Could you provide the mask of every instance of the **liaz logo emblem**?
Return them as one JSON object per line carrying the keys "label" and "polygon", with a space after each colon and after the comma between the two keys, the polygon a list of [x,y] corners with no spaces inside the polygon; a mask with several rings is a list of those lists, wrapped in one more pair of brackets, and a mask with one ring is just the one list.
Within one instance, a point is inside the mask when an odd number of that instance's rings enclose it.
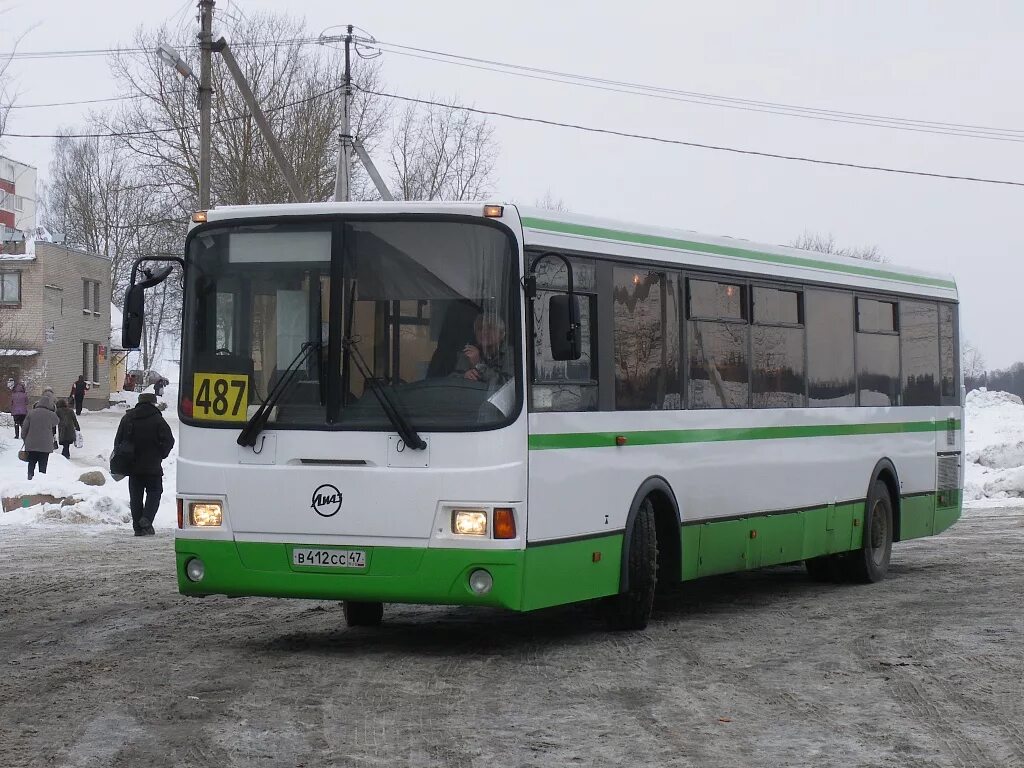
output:
{"label": "liaz logo emblem", "polygon": [[311,508],[319,515],[323,517],[331,517],[339,512],[342,504],[342,494],[338,488],[330,484],[325,484],[318,487],[313,493],[311,501]]}

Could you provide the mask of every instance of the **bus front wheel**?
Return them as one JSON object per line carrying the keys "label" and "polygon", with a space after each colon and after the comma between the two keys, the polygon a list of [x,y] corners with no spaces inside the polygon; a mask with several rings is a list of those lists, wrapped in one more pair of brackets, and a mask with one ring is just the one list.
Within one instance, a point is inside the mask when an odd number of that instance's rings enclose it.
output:
{"label": "bus front wheel", "polygon": [[622,555],[628,559],[626,566],[628,582],[627,589],[619,594],[606,598],[605,608],[609,627],[614,630],[641,630],[646,628],[652,611],[657,579],[658,554],[654,508],[650,499],[646,498],[641,504],[630,528],[629,549]]}
{"label": "bus front wheel", "polygon": [[361,627],[365,626],[374,627],[378,626],[382,623],[383,613],[383,602],[376,602],[344,601],[343,610],[346,623],[348,627]]}

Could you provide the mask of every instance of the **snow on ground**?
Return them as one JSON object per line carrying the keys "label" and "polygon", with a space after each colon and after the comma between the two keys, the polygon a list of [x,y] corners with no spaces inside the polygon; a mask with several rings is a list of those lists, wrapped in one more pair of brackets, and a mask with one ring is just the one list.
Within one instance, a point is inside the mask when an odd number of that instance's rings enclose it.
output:
{"label": "snow on ground", "polygon": [[[5,513],[0,512],[0,531],[6,526],[26,525],[31,526],[64,525],[71,524],[89,529],[102,529],[111,525],[122,525],[130,531],[128,480],[114,481],[108,471],[110,453],[119,422],[129,406],[124,402],[99,411],[84,411],[79,418],[85,447],[78,449],[71,447],[71,460],[65,459],[58,450],[50,455],[48,470],[45,475],[38,472],[32,481],[27,480],[27,464],[16,457],[22,442],[13,438],[13,427],[0,426],[0,497],[7,498],[31,494],[47,494],[59,498],[74,497],[82,500],[72,505],[42,504]],[[177,444],[164,464],[164,492],[154,526],[160,528],[176,527],[175,495]],[[177,440],[176,389],[167,388],[161,400],[168,404],[164,414]],[[101,471],[106,481],[103,486],[90,486],[78,481],[81,474],[93,470]],[[138,393],[122,393],[135,405]]]}
{"label": "snow on ground", "polygon": [[994,500],[1018,499],[1024,501],[1024,405],[1018,396],[1004,392],[976,390],[967,394],[964,420],[966,429],[966,454],[964,499],[972,506],[986,506]]}

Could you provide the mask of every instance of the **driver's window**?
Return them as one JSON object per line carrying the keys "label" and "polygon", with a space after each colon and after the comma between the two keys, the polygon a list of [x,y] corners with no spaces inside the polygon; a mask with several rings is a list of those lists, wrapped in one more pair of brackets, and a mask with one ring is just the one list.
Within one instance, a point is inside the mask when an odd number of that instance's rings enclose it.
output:
{"label": "driver's window", "polygon": [[[596,316],[596,270],[593,260],[572,258],[574,293],[578,296],[580,309],[580,338],[582,354],[578,360],[557,361],[552,358],[548,328],[548,312],[550,297],[567,292],[567,270],[560,259],[546,258],[539,262],[536,269],[538,291],[533,303],[533,335],[531,398],[533,411],[581,411],[596,410],[598,406],[598,387],[592,329]],[[527,254],[530,261],[534,254]]]}

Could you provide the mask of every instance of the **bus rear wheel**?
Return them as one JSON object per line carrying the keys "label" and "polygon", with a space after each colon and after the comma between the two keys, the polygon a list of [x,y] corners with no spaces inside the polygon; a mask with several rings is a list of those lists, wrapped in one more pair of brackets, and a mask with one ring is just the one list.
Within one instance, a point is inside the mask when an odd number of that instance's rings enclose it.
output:
{"label": "bus rear wheel", "polygon": [[878,479],[873,485],[867,499],[863,529],[863,540],[861,548],[847,554],[843,562],[847,580],[859,583],[874,583],[884,579],[888,572],[893,540],[893,503],[886,483]]}
{"label": "bus rear wheel", "polygon": [[658,554],[654,507],[648,497],[641,504],[631,526],[629,551],[622,554],[628,559],[626,567],[628,586],[625,591],[607,598],[605,602],[606,616],[609,627],[614,630],[641,630],[646,628],[652,612],[657,580]]}
{"label": "bus rear wheel", "polygon": [[343,606],[344,617],[348,627],[372,627],[381,626],[383,615],[383,602],[344,601]]}

